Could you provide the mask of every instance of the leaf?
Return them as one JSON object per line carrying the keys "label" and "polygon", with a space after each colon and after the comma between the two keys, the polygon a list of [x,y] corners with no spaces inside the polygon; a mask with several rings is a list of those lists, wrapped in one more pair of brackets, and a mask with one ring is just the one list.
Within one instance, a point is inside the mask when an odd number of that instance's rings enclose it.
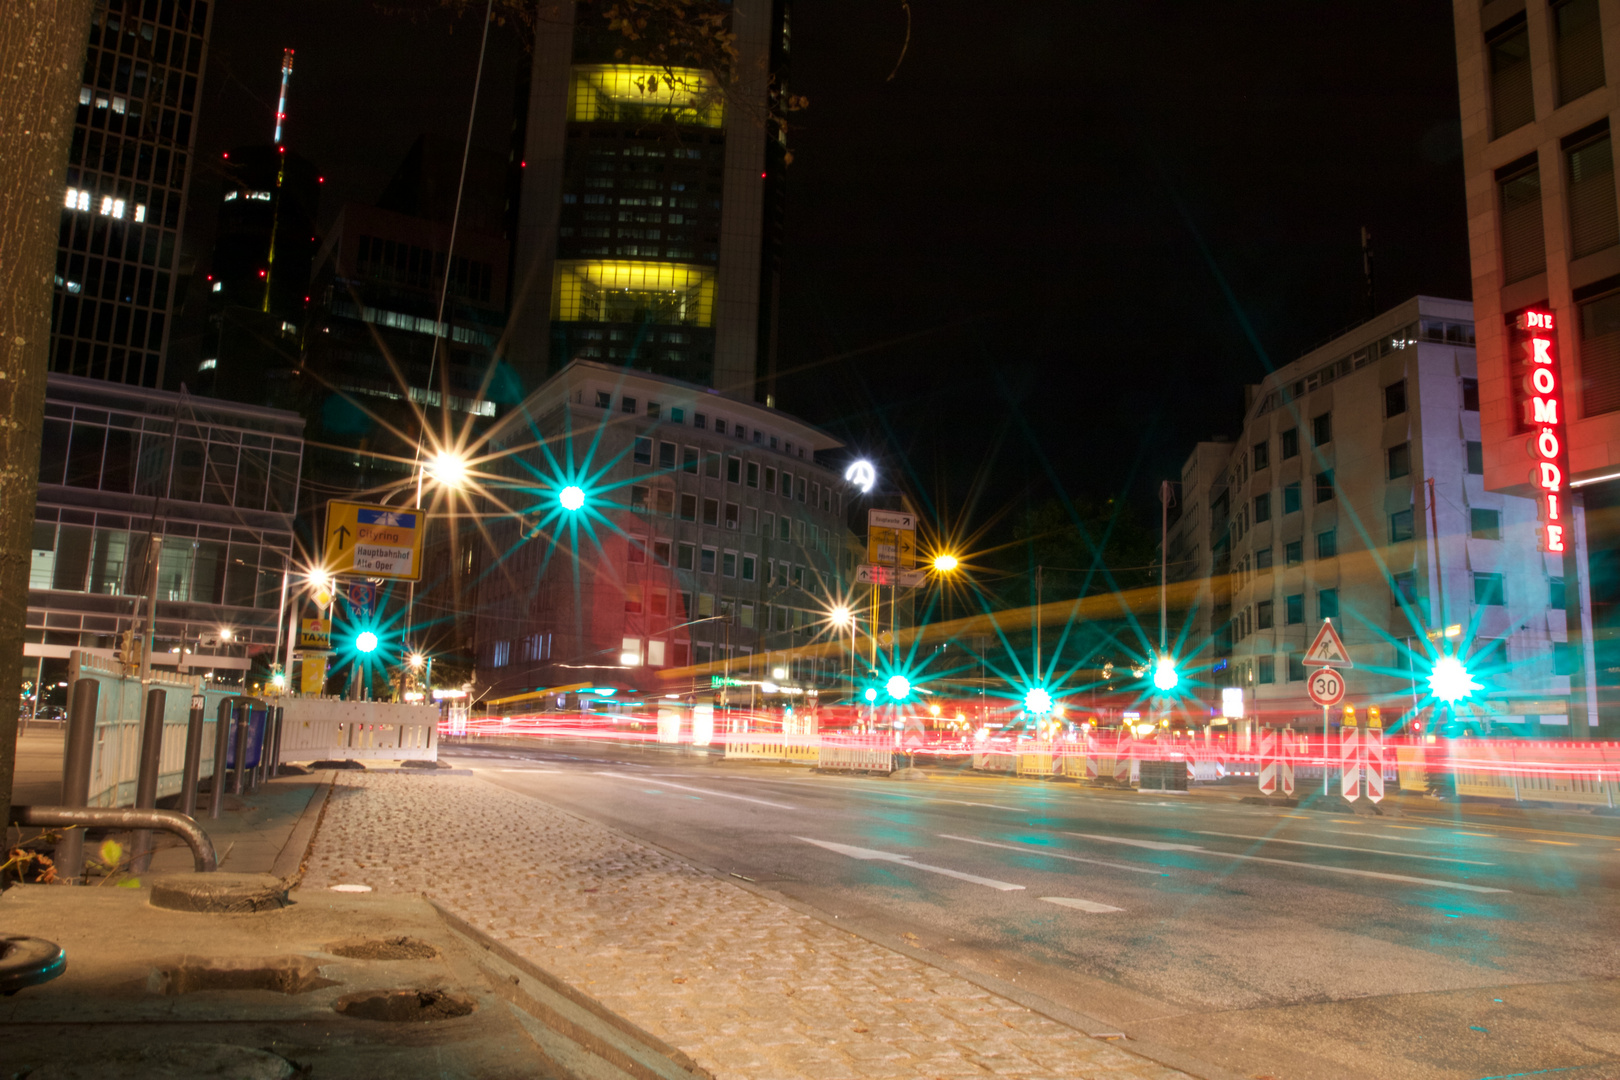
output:
{"label": "leaf", "polygon": [[123,856],[123,847],[114,840],[108,839],[101,846],[99,851],[102,862],[109,866],[113,866],[120,862]]}

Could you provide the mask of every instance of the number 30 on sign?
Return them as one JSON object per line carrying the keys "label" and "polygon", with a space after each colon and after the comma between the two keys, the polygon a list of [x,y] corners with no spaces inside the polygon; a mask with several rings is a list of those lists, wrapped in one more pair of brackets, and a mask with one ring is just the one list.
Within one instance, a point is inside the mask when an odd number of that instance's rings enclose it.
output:
{"label": "number 30 on sign", "polygon": [[1345,681],[1338,671],[1331,668],[1319,668],[1311,673],[1307,681],[1307,689],[1310,699],[1315,703],[1324,707],[1336,705],[1343,699],[1345,692]]}

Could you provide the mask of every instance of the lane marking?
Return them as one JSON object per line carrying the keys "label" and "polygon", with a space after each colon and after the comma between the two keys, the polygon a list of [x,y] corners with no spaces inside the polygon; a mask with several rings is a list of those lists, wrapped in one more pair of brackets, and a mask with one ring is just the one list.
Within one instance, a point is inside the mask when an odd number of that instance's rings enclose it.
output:
{"label": "lane marking", "polygon": [[[1451,846],[1455,842],[1442,839],[1418,838],[1412,838],[1380,833],[1361,832],[1358,836],[1370,838],[1378,838],[1402,842],[1426,844],[1440,846]],[[1466,835],[1486,835],[1484,834],[1462,834]]]}
{"label": "lane marking", "polygon": [[1022,891],[1026,886],[983,877],[932,865],[916,862],[909,856],[798,836],[800,840],[862,861],[884,861],[989,887],[1002,891]]}
{"label": "lane marking", "polygon": [[1161,877],[1169,877],[1168,873],[1160,870],[1076,856],[1031,846],[1000,843],[949,834],[937,834],[942,838],[1025,853],[1057,858],[1077,862],[1103,866]]}
{"label": "lane marking", "polygon": [[921,801],[928,801],[961,805],[991,808],[1016,812],[1031,812],[1024,808],[1013,807],[937,797],[916,796],[897,792],[873,792],[874,795],[880,798],[887,797],[896,797]]}
{"label": "lane marking", "polygon": [[[791,805],[766,800],[666,782],[661,786],[753,803],[780,809],[793,810],[798,808]],[[646,776],[630,776],[609,772],[598,771],[593,775],[628,780],[640,783],[646,781]]]}
{"label": "lane marking", "polygon": [[1249,855],[1214,851],[1194,845],[1167,843],[1080,833],[1068,834],[1103,842],[1116,843],[1164,851],[1184,851],[1208,856],[1259,862],[1309,870],[1443,887],[1482,893],[1510,893],[1511,890],[1433,879],[1278,859]]}
{"label": "lane marking", "polygon": [[1574,843],[1561,841],[1536,839],[1532,838],[1527,838],[1528,842],[1562,846],[1576,846]]}
{"label": "lane marking", "polygon": [[1495,863],[1418,853],[1387,851],[1272,837],[1266,837],[1201,830],[1193,830],[1196,834],[1258,841],[1264,843],[1289,844],[1344,851],[1379,854],[1389,856],[1452,862],[1481,866],[1495,866]]}
{"label": "lane marking", "polygon": [[1092,901],[1082,899],[1062,897],[1039,897],[1042,901],[1062,906],[1094,913],[1120,912],[1124,909]]}
{"label": "lane marking", "polygon": [[539,774],[562,774],[564,770],[537,768],[501,768],[492,771],[506,773]]}

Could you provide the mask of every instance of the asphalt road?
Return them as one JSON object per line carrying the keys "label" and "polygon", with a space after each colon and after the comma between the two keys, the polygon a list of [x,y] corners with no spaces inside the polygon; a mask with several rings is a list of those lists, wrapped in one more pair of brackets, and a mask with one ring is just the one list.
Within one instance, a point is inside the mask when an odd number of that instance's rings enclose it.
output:
{"label": "asphalt road", "polygon": [[928,955],[1078,1013],[1143,1045],[1166,1047],[1241,1077],[1324,1080],[1352,1077],[1436,1080],[1545,1076],[1566,1080],[1620,1077],[1620,823],[1612,819],[1526,818],[1449,810],[1375,818],[1242,804],[1234,798],[1107,792],[1068,784],[954,773],[917,781],[812,774],[807,769],[727,764],[656,750],[538,744],[533,750],[445,750],[445,756],[512,790],[564,808],[801,903],[853,930],[907,943]]}

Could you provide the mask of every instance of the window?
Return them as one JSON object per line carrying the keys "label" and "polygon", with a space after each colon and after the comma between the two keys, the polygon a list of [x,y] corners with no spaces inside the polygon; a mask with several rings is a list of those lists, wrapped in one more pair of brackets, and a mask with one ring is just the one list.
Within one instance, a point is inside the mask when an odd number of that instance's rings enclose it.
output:
{"label": "window", "polygon": [[1605,80],[1598,6],[1598,0],[1567,0],[1553,7],[1558,104],[1562,106],[1604,85]]}
{"label": "window", "polygon": [[1299,441],[1297,428],[1290,428],[1281,432],[1280,439],[1281,457],[1286,460],[1298,456],[1299,452]]}
{"label": "window", "polygon": [[1414,511],[1410,508],[1392,513],[1389,518],[1389,535],[1391,543],[1411,540],[1414,536]]}
{"label": "window", "polygon": [[715,527],[719,526],[719,503],[717,499],[705,498],[703,502],[703,509],[702,524],[708,526]]}
{"label": "window", "polygon": [[680,509],[679,516],[680,520],[692,521],[696,520],[697,500],[696,495],[683,493],[680,497]]}
{"label": "window", "polygon": [[639,665],[642,659],[641,648],[641,639],[637,637],[623,637],[621,645],[621,654],[619,660],[622,665],[633,666]]}
{"label": "window", "polygon": [[1535,119],[1526,18],[1521,12],[1486,34],[1489,69],[1492,119],[1492,138],[1499,138]]}
{"label": "window", "polygon": [[644,437],[636,437],[634,441],[633,458],[636,464],[650,465],[652,458],[652,440]]}
{"label": "window", "polygon": [[1332,430],[1331,413],[1325,413],[1313,418],[1312,423],[1312,432],[1313,446],[1323,446],[1332,440]]}
{"label": "window", "polygon": [[663,540],[652,543],[652,553],[654,565],[663,567],[670,566],[671,542]]}
{"label": "window", "polygon": [[596,391],[596,407],[603,409],[607,409],[611,407],[611,397],[610,393],[603,391]]}
{"label": "window", "polygon": [[1257,549],[1254,554],[1254,566],[1257,571],[1262,570],[1271,569],[1273,565],[1273,552],[1271,547],[1261,549]]}
{"label": "window", "polygon": [[1482,540],[1501,540],[1501,515],[1499,511],[1490,509],[1470,508],[1470,526],[1472,538]]}
{"label": "window", "polygon": [[672,594],[672,601],[678,602],[679,608],[671,612],[671,618],[683,620],[690,618],[693,611],[693,593],[685,591]]}
{"label": "window", "polygon": [[660,667],[665,664],[666,650],[666,645],[664,641],[650,640],[647,644],[647,662],[648,666]]}
{"label": "window", "polygon": [[1261,442],[1253,445],[1252,450],[1252,468],[1256,473],[1269,467],[1269,442]]}
{"label": "window", "polygon": [[669,415],[670,420],[674,423],[680,424],[684,423],[684,409],[680,408],[671,408]]}
{"label": "window", "polygon": [[623,397],[621,400],[621,410],[626,413],[635,413],[637,410],[637,399],[630,397]]}
{"label": "window", "polygon": [[1271,493],[1264,493],[1254,497],[1254,510],[1253,519],[1256,524],[1270,520],[1271,513]]}
{"label": "window", "polygon": [[737,484],[741,483],[742,467],[741,459],[734,457],[728,457],[726,464],[726,476],[728,483]]}
{"label": "window", "polygon": [[1274,602],[1270,600],[1257,602],[1256,609],[1256,628],[1262,630],[1274,628]]}
{"label": "window", "polygon": [[784,561],[776,563],[776,571],[777,575],[775,584],[780,587],[786,587],[789,583],[789,578],[791,566],[789,562]]}
{"label": "window", "polygon": [[763,515],[763,524],[762,535],[768,538],[773,538],[775,530],[775,516],[773,512],[766,511]]}
{"label": "window", "polygon": [[725,528],[729,530],[738,530],[740,522],[740,508],[737,503],[725,503]]}
{"label": "window", "polygon": [[723,576],[730,577],[737,577],[737,554],[735,551],[727,550],[722,553],[721,566],[721,572]]}
{"label": "window", "polygon": [[650,595],[650,605],[649,610],[651,614],[662,616],[667,615],[667,610],[669,595],[667,590],[653,590]]}
{"label": "window", "polygon": [[646,539],[642,537],[627,537],[627,562],[631,564],[643,564],[646,560]]}
{"label": "window", "polygon": [[698,470],[699,448],[692,446],[685,446],[683,452],[682,471],[691,474],[697,474]]}
{"label": "window", "polygon": [[698,412],[693,415],[693,426],[697,429],[702,430],[707,427],[707,417],[705,413]]}
{"label": "window", "polygon": [[755,627],[755,605],[748,603],[740,604],[739,611],[739,624],[742,628],[749,629]]}
{"label": "window", "polygon": [[1407,409],[1406,390],[1405,379],[1384,387],[1385,418],[1391,418],[1405,413]]}
{"label": "window", "polygon": [[802,589],[804,586],[804,580],[805,568],[803,564],[793,566],[793,572],[792,579],[794,587]]}
{"label": "window", "polygon": [[1256,681],[1261,684],[1275,684],[1275,657],[1270,655],[1257,657],[1256,664]]}
{"label": "window", "polygon": [[1475,604],[1482,606],[1501,606],[1505,604],[1503,574],[1477,573],[1473,575]]}
{"label": "window", "polygon": [[691,571],[695,569],[695,545],[688,543],[680,543],[677,552],[678,557],[677,568],[681,570]]}
{"label": "window", "polygon": [[715,612],[715,598],[713,594],[702,593],[697,596],[697,616],[705,618],[713,616]]}
{"label": "window", "polygon": [[701,549],[700,555],[699,572],[706,574],[713,574],[716,569],[717,548],[706,546]]}
{"label": "window", "polygon": [[757,558],[754,554],[744,553],[741,558],[741,580],[751,582],[756,580]]}
{"label": "window", "polygon": [[1287,661],[1288,665],[1288,682],[1303,682],[1306,677],[1306,672],[1302,652],[1288,653]]}
{"label": "window", "polygon": [[625,585],[625,597],[624,608],[625,612],[639,614],[643,610],[642,587],[638,584]]}
{"label": "window", "polygon": [[1296,482],[1284,486],[1283,493],[1284,514],[1301,511],[1301,484]]}
{"label": "window", "polygon": [[792,537],[791,533],[792,523],[791,519],[784,514],[778,517],[778,539],[784,541],[791,541]]}
{"label": "window", "polygon": [[1324,559],[1336,557],[1337,553],[1336,536],[1336,528],[1317,533],[1316,540],[1316,555],[1318,559]]}
{"label": "window", "polygon": [[1333,470],[1329,469],[1315,474],[1315,502],[1320,503],[1333,500],[1334,496]]}
{"label": "window", "polygon": [[1620,243],[1620,210],[1616,203],[1612,144],[1609,132],[1605,130],[1600,134],[1570,147],[1565,151],[1568,186],[1567,192],[1572,256],[1578,258],[1595,253]]}
{"label": "window", "polygon": [[1293,594],[1285,597],[1285,620],[1287,625],[1297,625],[1304,622],[1304,594]]}
{"label": "window", "polygon": [[1501,226],[1501,240],[1504,278],[1508,284],[1535,276],[1545,271],[1545,256],[1539,166],[1533,162],[1528,166],[1498,177]]}
{"label": "window", "polygon": [[791,498],[793,493],[794,481],[793,474],[783,470],[780,478],[781,482],[779,492],[783,497]]}
{"label": "window", "polygon": [[1580,305],[1580,366],[1583,414],[1589,417],[1620,410],[1620,293],[1612,293]]}
{"label": "window", "polygon": [[1410,460],[1410,443],[1403,443],[1397,446],[1389,448],[1386,452],[1387,468],[1387,478],[1392,480],[1407,476],[1411,473]]}
{"label": "window", "polygon": [[753,488],[759,487],[760,479],[760,468],[758,464],[754,462],[748,462],[746,468],[746,486]]}
{"label": "window", "polygon": [[692,662],[696,665],[706,665],[711,662],[712,650],[711,644],[703,643],[693,643],[692,648],[693,655]]}
{"label": "window", "polygon": [[1549,579],[1549,606],[1555,610],[1565,610],[1566,602],[1565,579],[1558,577]]}
{"label": "window", "polygon": [[654,419],[658,419],[661,414],[661,403],[649,401],[646,406],[646,413],[649,418]]}
{"label": "window", "polygon": [[1301,565],[1303,561],[1303,545],[1301,539],[1284,543],[1285,566]]}
{"label": "window", "polygon": [[721,475],[721,455],[717,453],[706,455],[705,464],[705,474],[708,478],[715,479],[719,479]]}
{"label": "window", "polygon": [[630,489],[630,507],[633,512],[645,513],[648,508],[648,502],[650,491],[646,486],[632,485]]}
{"label": "window", "polygon": [[1477,378],[1463,378],[1461,382],[1462,396],[1462,407],[1465,411],[1480,412],[1479,399],[1479,388]]}
{"label": "window", "polygon": [[777,470],[771,466],[764,469],[764,490],[774,492],[776,488],[777,478]]}
{"label": "window", "polygon": [[750,535],[758,535],[759,511],[754,507],[745,507],[743,510],[743,520],[744,522],[743,531]]}
{"label": "window", "polygon": [[1392,578],[1392,587],[1394,603],[1398,606],[1402,604],[1409,606],[1417,604],[1417,583],[1415,571],[1410,570],[1394,574]]}
{"label": "window", "polygon": [[1480,441],[1467,441],[1465,445],[1466,459],[1466,470],[1469,475],[1484,475],[1483,458],[1483,447]]}
{"label": "window", "polygon": [[807,497],[807,477],[801,476],[797,479],[796,496],[797,500],[801,502],[805,502]]}
{"label": "window", "polygon": [[1336,588],[1325,588],[1318,591],[1318,605],[1319,609],[1318,616],[1322,619],[1335,619],[1339,617],[1339,600]]}
{"label": "window", "polygon": [[713,429],[716,433],[722,435],[726,434],[727,428],[725,419],[716,418],[714,422]]}
{"label": "window", "polygon": [[659,444],[658,457],[658,465],[661,469],[674,470],[676,463],[676,444],[666,441]]}

